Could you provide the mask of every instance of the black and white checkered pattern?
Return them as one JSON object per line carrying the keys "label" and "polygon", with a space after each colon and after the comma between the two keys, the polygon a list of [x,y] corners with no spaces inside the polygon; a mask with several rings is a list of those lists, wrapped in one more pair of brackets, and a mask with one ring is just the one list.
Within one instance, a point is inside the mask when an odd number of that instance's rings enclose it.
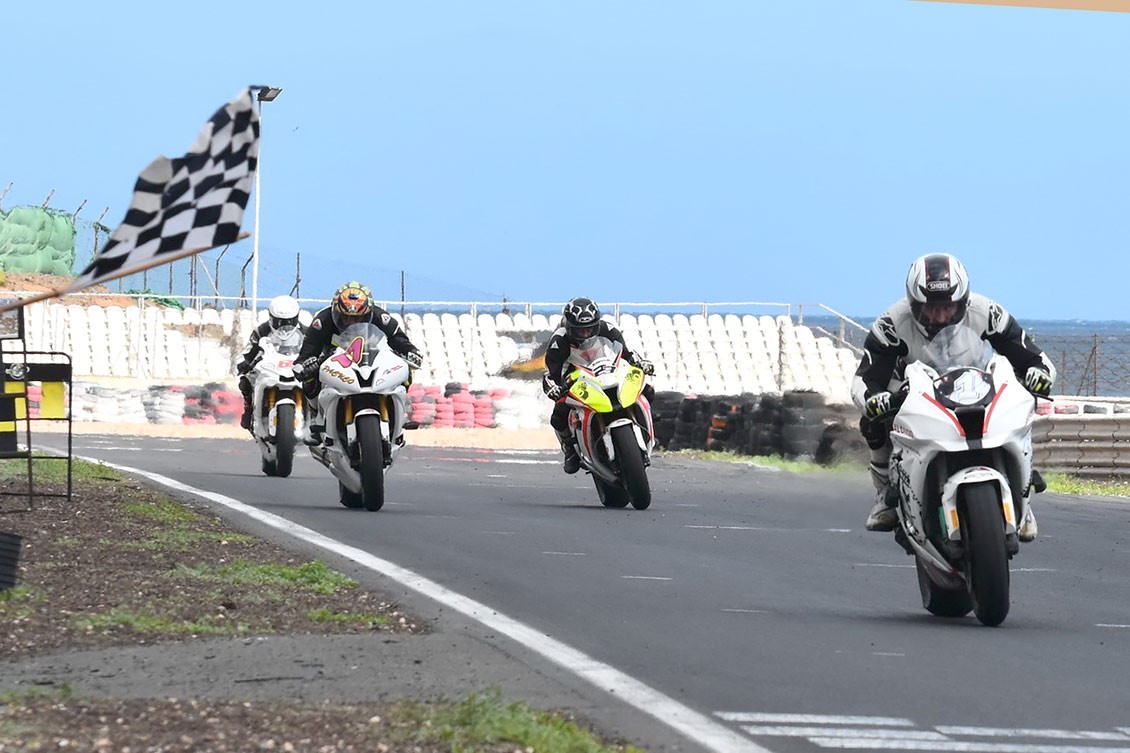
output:
{"label": "black and white checkered pattern", "polygon": [[201,131],[185,156],[173,159],[158,157],[139,175],[127,215],[99,254],[68,289],[74,291],[162,263],[162,256],[169,261],[200,251],[235,242],[250,194],[259,151],[259,120],[251,89],[247,89],[215,113]]}

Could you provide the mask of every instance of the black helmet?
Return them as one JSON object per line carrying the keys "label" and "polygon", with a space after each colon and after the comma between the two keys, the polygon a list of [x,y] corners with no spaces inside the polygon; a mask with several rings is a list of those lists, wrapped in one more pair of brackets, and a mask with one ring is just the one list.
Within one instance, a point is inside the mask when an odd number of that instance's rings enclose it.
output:
{"label": "black helmet", "polygon": [[599,307],[592,299],[585,297],[575,297],[563,306],[563,320],[567,338],[571,344],[577,344],[595,335],[598,331],[601,314]]}
{"label": "black helmet", "polygon": [[922,256],[911,265],[906,282],[906,292],[913,318],[927,338],[931,339],[943,329],[961,321],[966,311],[970,293],[969,278],[962,263],[952,255],[939,253]]}

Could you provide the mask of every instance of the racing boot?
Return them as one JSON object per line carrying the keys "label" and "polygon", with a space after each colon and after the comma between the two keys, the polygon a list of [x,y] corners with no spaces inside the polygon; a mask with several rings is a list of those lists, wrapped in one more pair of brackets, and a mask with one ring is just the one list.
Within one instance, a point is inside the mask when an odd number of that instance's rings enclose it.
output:
{"label": "racing boot", "polygon": [[[1017,528],[1018,539],[1022,542],[1030,542],[1035,540],[1038,535],[1038,526],[1030,501],[1026,513],[1020,522]],[[1031,480],[1031,492],[1034,494],[1041,493],[1047,489],[1047,485],[1041,474],[1038,470],[1033,468]]]}
{"label": "racing boot", "polygon": [[876,501],[868,515],[865,526],[868,531],[886,532],[893,531],[898,523],[896,504],[897,500],[890,486],[888,465],[873,460],[870,464],[870,472],[876,491]]}
{"label": "racing boot", "polygon": [[1022,542],[1032,542],[1038,537],[1038,525],[1030,504],[1029,505],[1026,512],[1017,528],[1018,539]]}
{"label": "racing boot", "polygon": [[565,473],[571,475],[577,473],[580,468],[580,458],[573,437],[567,433],[556,432],[561,447],[564,454],[563,465],[563,469]]}
{"label": "racing boot", "polygon": [[[304,444],[313,447],[322,445],[325,428],[324,420],[319,412],[316,412],[311,408],[307,423],[306,429],[303,439]],[[316,403],[309,401],[307,406],[312,406]]]}

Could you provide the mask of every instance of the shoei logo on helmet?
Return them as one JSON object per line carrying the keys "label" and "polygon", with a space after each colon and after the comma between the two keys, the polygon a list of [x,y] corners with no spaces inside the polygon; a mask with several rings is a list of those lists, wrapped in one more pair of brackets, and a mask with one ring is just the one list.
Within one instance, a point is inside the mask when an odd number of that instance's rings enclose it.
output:
{"label": "shoei logo on helmet", "polygon": [[926,288],[929,292],[945,291],[950,289],[951,283],[947,280],[935,280],[927,283]]}

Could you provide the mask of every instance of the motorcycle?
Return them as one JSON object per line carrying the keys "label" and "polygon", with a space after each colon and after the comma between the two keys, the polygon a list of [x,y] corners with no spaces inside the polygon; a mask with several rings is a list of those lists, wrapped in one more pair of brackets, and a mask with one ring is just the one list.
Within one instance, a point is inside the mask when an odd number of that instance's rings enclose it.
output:
{"label": "motorcycle", "polygon": [[263,473],[269,476],[287,477],[291,474],[297,438],[302,436],[305,429],[304,397],[299,383],[293,373],[294,359],[301,345],[302,334],[296,327],[284,332],[276,331],[259,341],[263,351],[250,373],[253,386],[252,433],[261,453]]}
{"label": "motorcycle", "polygon": [[335,352],[321,364],[318,374],[321,386],[318,396],[318,405],[325,423],[324,437],[320,445],[310,448],[311,455],[338,479],[341,505],[352,509],[381,510],[385,500],[384,475],[404,445],[404,430],[417,427],[407,419],[408,400],[406,386],[411,377],[408,362],[391,350],[384,332],[370,322],[349,326],[334,338]]}
{"label": "motorcycle", "polygon": [[900,524],[895,533],[898,544],[915,557],[918,581],[924,608],[935,616],[960,617],[972,611],[982,624],[995,627],[1005,620],[1010,608],[1009,560],[1019,552],[1018,523],[1024,519],[1033,493],[1031,428],[1035,419],[1035,398],[1018,379],[1008,359],[997,354],[970,329],[956,325],[941,331],[931,343],[927,358],[906,366],[906,387],[891,426],[891,475]]}
{"label": "motorcycle", "polygon": [[654,443],[654,430],[650,406],[642,392],[646,382],[645,372],[624,360],[622,344],[596,335],[573,348],[568,361],[573,367],[568,376],[566,402],[570,406],[569,427],[575,438],[581,465],[593,478],[600,501],[605,507],[622,508],[630,502],[636,509],[644,510],[651,504],[651,492],[646,471]]}

